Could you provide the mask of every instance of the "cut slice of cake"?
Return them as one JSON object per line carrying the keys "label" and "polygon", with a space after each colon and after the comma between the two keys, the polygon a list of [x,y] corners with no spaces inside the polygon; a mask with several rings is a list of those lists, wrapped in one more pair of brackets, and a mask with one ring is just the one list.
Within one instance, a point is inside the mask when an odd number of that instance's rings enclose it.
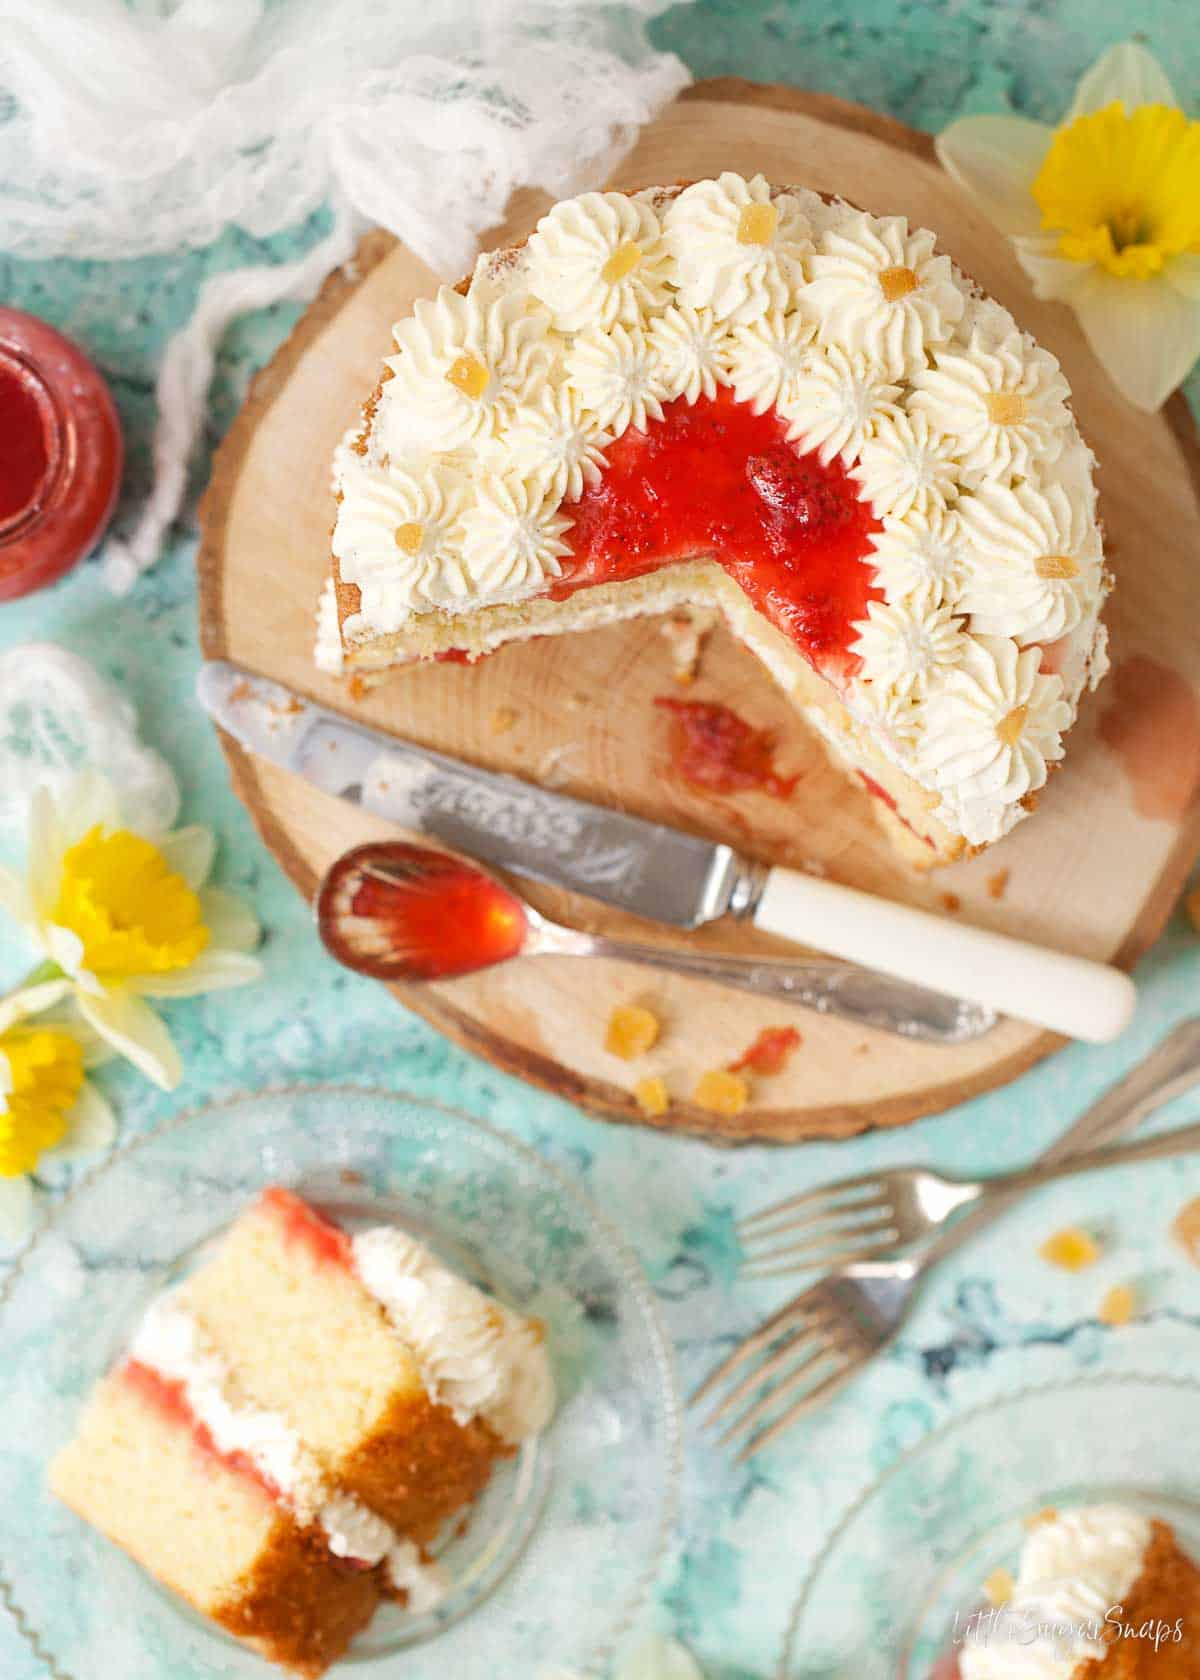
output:
{"label": "cut slice of cake", "polygon": [[237,1220],[213,1254],[183,1285],[153,1302],[122,1361],[95,1393],[76,1436],[51,1466],[51,1484],[57,1495],[201,1611],[272,1659],[304,1676],[317,1676],[344,1651],[384,1596],[400,1598],[414,1613],[434,1608],[447,1590],[443,1573],[425,1550],[447,1520],[479,1495],[497,1462],[547,1425],[554,1405],[553,1384],[540,1325],[522,1318],[440,1265],[425,1248],[392,1226],[349,1235],[287,1190],[271,1189]]}
{"label": "cut slice of cake", "polygon": [[1045,1513],[1034,1521],[1023,1547],[1016,1578],[991,1594],[992,1608],[974,1614],[959,1656],[960,1680],[1125,1680],[1198,1680],[1200,1669],[1200,1568],[1183,1548],[1170,1525],[1119,1505],[1099,1505]]}
{"label": "cut slice of cake", "polygon": [[474,661],[510,642],[688,607],[714,607],[781,685],[846,769],[859,777],[902,842],[936,861],[997,839],[1031,809],[1085,692],[1106,669],[1101,609],[1107,590],[1089,451],[1079,438],[1060,365],[901,217],[878,218],[806,190],[728,174],[684,187],[587,194],[554,206],[524,246],[482,257],[469,284],[442,290],[403,320],[359,432],[336,452],[332,580],[320,611],[318,662],[362,674],[425,658]]}

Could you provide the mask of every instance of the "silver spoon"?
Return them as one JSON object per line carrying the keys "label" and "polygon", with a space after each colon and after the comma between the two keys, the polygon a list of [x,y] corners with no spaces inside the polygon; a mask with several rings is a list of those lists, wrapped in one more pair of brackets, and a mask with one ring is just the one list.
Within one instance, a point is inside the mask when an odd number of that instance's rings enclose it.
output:
{"label": "silver spoon", "polygon": [[315,908],[321,938],[334,957],[347,968],[388,981],[425,982],[477,972],[518,956],[596,957],[630,962],[775,998],[912,1038],[940,1044],[964,1044],[992,1028],[996,1016],[982,1007],[864,969],[829,960],[756,958],[668,947],[584,932],[550,920],[508,885],[467,859],[403,841],[366,843],[347,852],[330,867],[318,891]]}

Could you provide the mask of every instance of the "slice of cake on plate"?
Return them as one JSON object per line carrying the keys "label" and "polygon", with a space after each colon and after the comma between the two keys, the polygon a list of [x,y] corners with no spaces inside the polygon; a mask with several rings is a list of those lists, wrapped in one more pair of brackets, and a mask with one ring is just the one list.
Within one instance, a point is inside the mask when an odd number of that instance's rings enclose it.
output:
{"label": "slice of cake on plate", "polygon": [[1182,1546],[1169,1524],[1120,1505],[1099,1505],[1045,1513],[1033,1523],[1023,1547],[1016,1578],[989,1582],[990,1610],[975,1613],[959,1654],[960,1680],[1195,1680],[1200,1676],[1200,1569]]}
{"label": "slice of cake on plate", "polygon": [[384,1597],[400,1598],[415,1614],[436,1607],[448,1584],[427,1549],[447,1519],[477,1497],[498,1461],[547,1425],[553,1408],[553,1384],[540,1326],[516,1314],[438,1264],[426,1249],[392,1226],[350,1236],[288,1191],[267,1191],[229,1230],[213,1256],[181,1286],[153,1302],[118,1366],[98,1385],[72,1442],[56,1457],[50,1476],[53,1492],[193,1606],[272,1660],[305,1677],[318,1676],[345,1651]]}
{"label": "slice of cake on plate", "polygon": [[586,194],[554,206],[523,246],[481,257],[470,282],[415,303],[356,433],[336,453],[332,579],[321,607],[317,658],[325,667],[369,674],[424,658],[475,661],[508,642],[691,607],[718,608],[844,765],[870,790],[896,839],[928,862],[996,841],[1027,813],[1062,751],[1081,696],[1107,668],[1101,610],[1107,590],[1090,455],[1076,428],[1059,364],[936,250],[933,234],[800,189],[727,174],[683,187]]}

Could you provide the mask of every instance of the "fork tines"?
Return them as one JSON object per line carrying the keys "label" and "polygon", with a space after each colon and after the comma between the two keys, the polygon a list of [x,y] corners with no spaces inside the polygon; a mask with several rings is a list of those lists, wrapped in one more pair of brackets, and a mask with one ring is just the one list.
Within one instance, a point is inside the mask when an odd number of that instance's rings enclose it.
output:
{"label": "fork tines", "polygon": [[[742,1439],[739,1461],[747,1460],[835,1392],[849,1377],[858,1364],[854,1334],[842,1321],[836,1302],[817,1289],[786,1305],[744,1340],[691,1397],[691,1406],[698,1406],[724,1384],[742,1372],[734,1387],[718,1402],[703,1421],[705,1428],[730,1418],[718,1441],[723,1445]],[[777,1416],[778,1408],[790,1399],[793,1403]]]}
{"label": "fork tines", "polygon": [[[798,1195],[741,1221],[736,1229],[745,1254],[744,1275],[762,1277],[874,1258],[896,1244],[899,1238],[892,1201],[877,1174],[844,1181],[827,1189],[818,1189]],[[793,1241],[780,1243],[780,1239],[796,1233]]]}

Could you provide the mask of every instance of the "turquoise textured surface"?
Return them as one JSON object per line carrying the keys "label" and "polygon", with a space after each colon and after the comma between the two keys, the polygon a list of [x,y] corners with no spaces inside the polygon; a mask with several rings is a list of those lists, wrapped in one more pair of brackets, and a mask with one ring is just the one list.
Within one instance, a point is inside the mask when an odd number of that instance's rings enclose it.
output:
{"label": "turquoise textured surface", "polygon": [[[127,1134],[208,1099],[283,1081],[354,1079],[434,1095],[510,1129],[572,1174],[624,1225],[658,1292],[689,1388],[787,1287],[737,1284],[734,1218],[777,1196],[843,1172],[919,1158],[966,1171],[1013,1165],[1051,1140],[1081,1108],[1198,1003],[1200,944],[1179,913],[1138,973],[1142,1000],[1134,1027],[1111,1049],[1070,1048],[1010,1088],[906,1130],[836,1146],[730,1152],[604,1124],[508,1079],[450,1046],[371,983],[344,974],[319,949],[306,909],[262,846],[231,792],[213,733],[191,701],[197,655],[192,527],[177,529],[161,563],[124,602],[111,598],[93,561],[51,590],[0,608],[0,647],[49,636],[93,658],[138,703],[148,738],[164,752],[182,780],[187,818],[213,824],[222,839],[218,879],[252,899],[266,927],[266,981],[256,989],[168,1006],[189,1074],[182,1090],[166,1097],[120,1068],[102,1075]],[[1172,1248],[1166,1230],[1177,1207],[1199,1187],[1196,1164],[1182,1161],[1060,1187],[1036,1198],[939,1274],[897,1348],[826,1412],[751,1467],[737,1467],[689,1424],[683,1505],[674,1549],[646,1622],[675,1631],[695,1648],[711,1680],[763,1680],[775,1671],[787,1616],[807,1563],[845,1505],[900,1452],[951,1414],[1028,1382],[1102,1369],[1194,1370],[1200,1355],[1200,1276]],[[934,130],[959,113],[1008,107],[1048,119],[1062,112],[1078,73],[1130,27],[1122,0],[861,0],[849,11],[796,0],[704,0],[659,19],[655,37],[683,55],[698,76],[733,73],[837,92]],[[265,245],[234,234],[207,251],[127,265],[0,263],[0,298],[51,319],[88,348],[111,379],[132,449],[121,520],[145,491],[157,356],[206,275],[241,261],[290,256],[318,235],[318,222]],[[228,336],[220,357],[196,488],[253,372],[283,338],[295,312],[282,308],[243,320]],[[1142,0],[1138,33],[1164,60],[1188,109],[1200,113],[1200,11],[1188,0]],[[1101,1264],[1079,1277],[1053,1271],[1035,1258],[1037,1242],[1072,1219],[1103,1228],[1109,1237]],[[1102,1328],[1095,1311],[1105,1288],[1132,1280],[1144,1297],[1144,1319],[1119,1333]],[[0,1619],[0,1673],[8,1680],[43,1680],[14,1630]],[[23,956],[3,934],[0,975],[17,971]],[[1172,1120],[1200,1111],[1200,1099],[1179,1104]],[[396,1674],[422,1680],[424,1671],[397,1660]]]}

